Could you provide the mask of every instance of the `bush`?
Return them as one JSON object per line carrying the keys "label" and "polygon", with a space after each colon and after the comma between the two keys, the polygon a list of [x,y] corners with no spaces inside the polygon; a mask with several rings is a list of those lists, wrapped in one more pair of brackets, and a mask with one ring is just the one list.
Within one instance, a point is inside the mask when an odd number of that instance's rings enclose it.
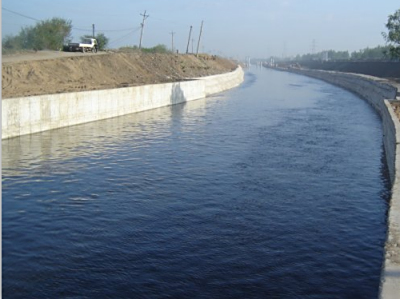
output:
{"label": "bush", "polygon": [[160,44],[156,46],[151,48],[141,48],[142,52],[147,53],[170,53],[170,52],[165,45]]}
{"label": "bush", "polygon": [[120,47],[118,50],[121,52],[126,52],[130,53],[131,52],[139,52],[139,50],[138,46],[122,46],[124,47]]}
{"label": "bush", "polygon": [[132,46],[124,46],[119,48],[118,50],[122,52],[140,52],[140,51],[144,53],[160,53],[164,54],[167,53],[171,53],[171,51],[167,49],[168,48],[164,45],[160,44],[156,46],[151,48],[143,48],[142,46],[141,51],[136,45]]}

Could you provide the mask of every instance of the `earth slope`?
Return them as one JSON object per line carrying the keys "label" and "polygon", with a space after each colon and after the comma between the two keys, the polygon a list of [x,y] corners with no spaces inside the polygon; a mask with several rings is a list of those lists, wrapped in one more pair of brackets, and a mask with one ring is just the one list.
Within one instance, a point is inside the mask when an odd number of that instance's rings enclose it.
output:
{"label": "earth slope", "polygon": [[37,95],[105,89],[179,81],[192,78],[217,74],[228,72],[236,68],[236,64],[230,60],[206,55],[199,56],[178,54],[118,53],[86,54],[55,52],[46,51],[21,55],[2,56],[2,98],[11,98]]}

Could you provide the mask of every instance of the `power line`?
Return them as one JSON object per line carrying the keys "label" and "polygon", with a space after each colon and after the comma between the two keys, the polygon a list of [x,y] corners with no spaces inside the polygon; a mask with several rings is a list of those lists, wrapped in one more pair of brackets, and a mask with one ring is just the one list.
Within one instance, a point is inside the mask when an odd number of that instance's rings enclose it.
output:
{"label": "power line", "polygon": [[2,24],[4,24],[18,26],[30,26],[26,23],[22,24],[23,23],[11,23],[6,21],[2,21]]}
{"label": "power line", "polygon": [[3,10],[7,11],[16,15],[18,15],[22,17],[36,21],[41,21],[37,19],[23,14],[10,10],[4,7],[2,7],[2,11]]}
{"label": "power line", "polygon": [[138,27],[136,28],[127,34],[123,36],[111,41],[109,44],[110,45],[114,44],[124,39],[134,33],[138,31],[141,27]]}
{"label": "power line", "polygon": [[[106,32],[117,32],[128,31],[138,28],[136,27],[130,27],[132,28],[120,29],[97,29],[97,31]],[[86,31],[90,32],[93,30],[91,29],[86,29],[75,27],[73,26],[72,28],[79,31]]]}
{"label": "power line", "polygon": [[[142,43],[143,33],[146,19],[150,17],[144,10],[144,14],[139,14],[144,17],[140,27],[119,29],[97,29],[97,32],[118,32],[129,31],[127,34],[118,39],[113,41],[112,43],[119,41],[133,33],[137,31],[141,28],[140,40],[139,45],[139,49],[141,49]],[[27,19],[39,22],[42,21],[34,17],[26,15],[22,13],[14,11],[4,7],[2,7],[2,11],[3,10]],[[71,29],[78,31],[93,32],[95,28],[82,28],[71,26]],[[188,52],[189,44],[192,40],[192,53],[193,51],[193,39],[191,39],[191,35],[192,25],[190,30],[186,52]],[[203,26],[203,21],[202,21],[199,38],[197,46],[197,54],[198,54],[200,42]],[[171,21],[163,19],[157,18],[152,17],[152,19],[158,20],[166,22],[171,22],[176,23],[175,21]],[[175,32],[172,32],[172,44],[173,42]],[[171,47],[174,48],[174,45]]]}
{"label": "power line", "polygon": [[157,18],[153,16],[150,16],[152,17],[148,17],[151,19],[157,21],[165,22],[181,26],[179,25],[185,26],[185,25],[189,26],[189,23],[178,21],[170,20],[159,18]]}
{"label": "power line", "polygon": [[72,29],[80,31],[86,31],[90,32],[93,30],[91,29],[86,29],[78,28],[73,26]]}
{"label": "power line", "polygon": [[165,22],[174,23],[176,24],[178,22],[175,21],[167,20],[159,18],[151,17],[151,19]]}
{"label": "power line", "polygon": [[[22,17],[36,21],[42,21],[40,20],[30,16],[25,15],[21,13],[10,10],[4,7],[1,9]],[[116,29],[97,29],[97,31],[106,32],[116,32],[129,31],[133,29],[136,29],[136,27],[130,27],[132,28]],[[72,29],[80,31],[83,31],[92,32],[92,29],[88,29],[80,28],[73,26],[72,25]]]}
{"label": "power line", "polygon": [[107,32],[116,32],[127,31],[138,28],[136,27],[130,27],[132,28],[120,29],[98,29],[98,31]]}

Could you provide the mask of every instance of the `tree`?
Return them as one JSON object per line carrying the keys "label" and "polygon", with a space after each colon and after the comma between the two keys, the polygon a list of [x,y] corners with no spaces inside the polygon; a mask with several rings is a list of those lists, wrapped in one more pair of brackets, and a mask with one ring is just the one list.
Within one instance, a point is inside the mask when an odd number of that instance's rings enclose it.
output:
{"label": "tree", "polygon": [[327,56],[329,59],[330,60],[348,60],[350,56],[349,52],[347,51],[340,51],[331,50],[327,51]]}
{"label": "tree", "polygon": [[36,26],[31,29],[27,31],[27,37],[28,45],[32,47],[33,49],[42,50],[44,49],[57,50],[61,49],[66,41],[70,36],[71,31],[72,27],[71,22],[60,18],[54,18],[49,20],[39,22]]}
{"label": "tree", "polygon": [[4,37],[2,41],[2,45],[3,51],[5,50],[9,50],[13,51],[14,50],[18,50],[22,49],[22,41],[20,37],[21,36],[13,36],[9,35],[5,37]]}
{"label": "tree", "polygon": [[[100,51],[105,50],[106,46],[108,45],[109,39],[102,33],[98,33],[95,37],[96,41],[97,39],[98,48]],[[84,40],[89,38],[93,38],[93,36],[91,35],[85,35],[81,37],[81,41],[85,41]]]}
{"label": "tree", "polygon": [[374,48],[367,48],[357,51],[351,53],[351,58],[354,60],[381,60],[386,58],[386,57],[385,53],[389,51],[389,47],[378,46]]}
{"label": "tree", "polygon": [[100,33],[96,35],[96,38],[98,45],[99,50],[103,50],[107,47],[109,40],[103,33]]}
{"label": "tree", "polygon": [[53,50],[58,50],[62,49],[63,45],[70,37],[72,26],[70,21],[59,18],[55,18],[39,22],[34,26],[30,26],[22,28],[19,34],[15,37],[7,36],[3,41],[3,48],[11,50],[29,49],[40,50],[46,49]]}
{"label": "tree", "polygon": [[388,53],[391,58],[400,58],[400,9],[393,14],[394,15],[389,15],[388,20],[386,24],[387,30],[388,28],[388,33],[382,32],[382,34],[389,48]]}

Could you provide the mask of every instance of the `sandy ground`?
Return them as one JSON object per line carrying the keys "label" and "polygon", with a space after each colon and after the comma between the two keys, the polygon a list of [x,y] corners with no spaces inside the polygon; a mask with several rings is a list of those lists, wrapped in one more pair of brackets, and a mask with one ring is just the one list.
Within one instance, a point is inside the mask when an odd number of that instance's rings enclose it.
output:
{"label": "sandy ground", "polygon": [[186,79],[223,73],[236,69],[236,64],[226,59],[204,55],[199,56],[179,54],[148,54],[136,52],[132,53],[114,53],[106,52],[94,54],[88,53],[78,53],[47,51],[39,51],[30,53],[2,56],[2,98],[11,98],[38,95],[113,88],[180,81]]}

